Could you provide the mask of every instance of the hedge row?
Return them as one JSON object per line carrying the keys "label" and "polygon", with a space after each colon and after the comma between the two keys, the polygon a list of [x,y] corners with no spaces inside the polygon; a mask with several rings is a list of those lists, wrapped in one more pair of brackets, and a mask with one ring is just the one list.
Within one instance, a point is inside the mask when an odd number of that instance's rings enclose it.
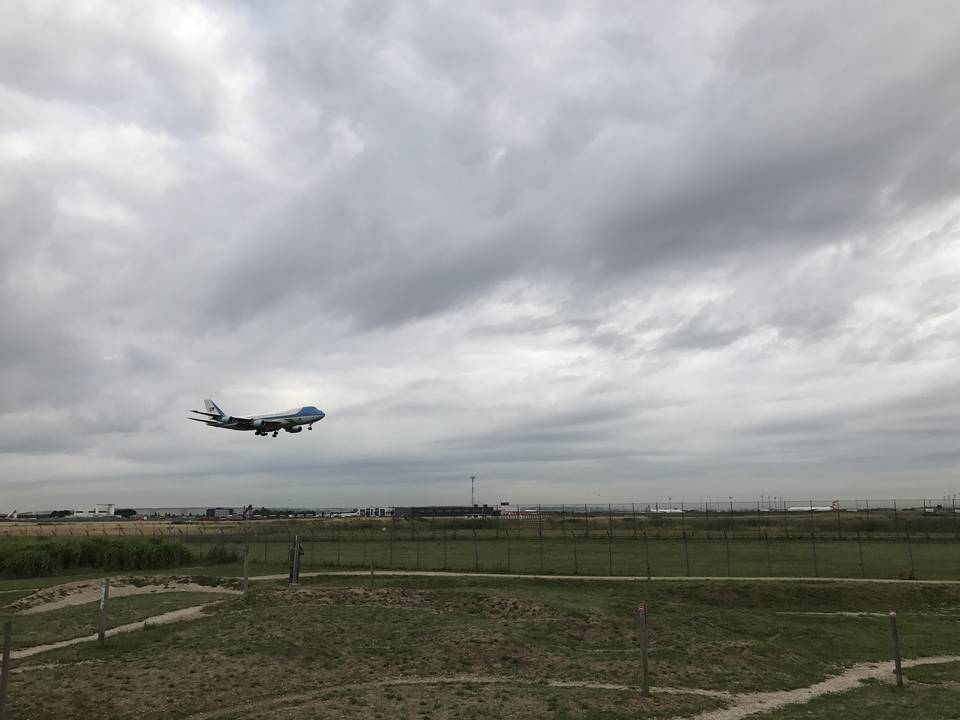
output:
{"label": "hedge row", "polygon": [[0,575],[11,577],[33,577],[55,574],[60,571],[72,569],[137,570],[165,568],[195,564],[195,559],[185,544],[173,540],[157,538],[40,538],[29,540],[20,540],[0,544]]}

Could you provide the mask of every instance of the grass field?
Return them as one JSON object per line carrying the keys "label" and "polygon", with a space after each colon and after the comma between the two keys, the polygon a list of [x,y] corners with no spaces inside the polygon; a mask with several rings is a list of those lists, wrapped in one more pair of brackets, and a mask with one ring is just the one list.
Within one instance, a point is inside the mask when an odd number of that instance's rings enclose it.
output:
{"label": "grass field", "polygon": [[[960,544],[949,542],[911,542],[887,540],[866,542],[826,540],[813,543],[808,540],[750,540],[660,539],[619,537],[610,542],[605,538],[562,542],[559,538],[530,539],[484,538],[473,539],[470,535],[438,540],[423,538],[413,540],[385,534],[375,540],[349,539],[303,539],[303,569],[368,568],[371,562],[378,568],[562,574],[647,576],[684,576],[816,577],[960,579]],[[246,545],[253,572],[283,572],[287,568],[289,543],[252,541]],[[215,568],[221,573],[240,574],[242,565]],[[210,546],[197,542],[189,544],[201,554]],[[242,554],[244,543],[228,543],[229,547]]]}
{"label": "grass field", "polygon": [[[589,718],[688,717],[741,702],[746,695],[808,686],[860,662],[889,660],[892,651],[887,617],[849,614],[897,611],[904,656],[910,658],[960,653],[960,587],[952,585],[778,582],[672,581],[571,581],[476,577],[378,577],[372,591],[363,577],[323,576],[291,589],[280,583],[256,583],[247,597],[222,600],[200,619],[110,638],[104,648],[90,642],[20,660],[8,688],[13,718],[196,718]],[[899,691],[872,681],[840,695],[822,697],[808,705],[788,707],[758,717],[947,718],[960,703],[960,663],[907,669],[908,687]],[[33,625],[35,616],[13,618],[21,647],[63,633],[88,633],[88,606],[52,611],[45,626]],[[185,595],[122,597],[110,610],[128,620],[203,600]],[[634,613],[641,602],[649,607],[652,698],[644,698],[637,692],[639,660]]]}
{"label": "grass field", "polygon": [[[160,537],[182,541],[193,551],[197,564],[208,561],[211,551],[247,551],[250,564],[258,572],[280,572],[286,569],[288,548],[296,535],[304,545],[304,569],[361,568],[427,569],[560,574],[655,576],[848,577],[881,578],[960,579],[960,524],[954,512],[935,514],[874,511],[867,513],[782,514],[716,513],[685,516],[591,514],[565,517],[550,515],[536,518],[400,520],[307,520],[173,524],[147,521],[127,522],[55,523],[40,525],[14,523],[0,524],[0,546],[34,535],[62,538],[125,536],[132,539]],[[241,567],[235,564],[220,569],[239,575]]]}

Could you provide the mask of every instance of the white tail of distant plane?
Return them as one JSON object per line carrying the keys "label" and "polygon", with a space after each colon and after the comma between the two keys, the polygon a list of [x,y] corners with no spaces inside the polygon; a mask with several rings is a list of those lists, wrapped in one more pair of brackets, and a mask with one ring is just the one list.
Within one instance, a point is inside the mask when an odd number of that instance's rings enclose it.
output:
{"label": "white tail of distant plane", "polygon": [[204,401],[207,412],[222,417],[226,415],[216,404],[212,399],[206,399]]}

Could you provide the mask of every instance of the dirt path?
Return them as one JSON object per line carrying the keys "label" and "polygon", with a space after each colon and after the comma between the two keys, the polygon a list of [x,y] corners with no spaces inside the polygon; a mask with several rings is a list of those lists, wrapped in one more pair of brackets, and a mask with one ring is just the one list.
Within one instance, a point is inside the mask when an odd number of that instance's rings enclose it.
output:
{"label": "dirt path", "polygon": [[[331,692],[359,690],[375,687],[389,687],[435,685],[493,685],[542,686],[558,688],[575,688],[635,692],[640,690],[634,686],[589,681],[545,680],[522,679],[500,676],[459,675],[449,676],[390,678],[366,682],[327,686],[310,692],[282,695],[186,716],[186,720],[212,720],[241,711],[266,712],[280,708],[301,707],[321,700]],[[731,700],[735,697],[727,692],[692,688],[664,688],[655,688],[657,693],[696,695]]]}
{"label": "dirt path", "polygon": [[[502,573],[475,572],[396,570],[384,570],[376,569],[375,577],[466,577],[541,580],[627,582],[650,581],[663,581],[692,582],[703,581],[746,582],[793,582],[889,584],[934,585],[960,585],[960,580],[912,580],[879,578],[805,577],[683,576],[653,576],[649,578],[645,576],[520,574]],[[370,573],[366,570],[345,570],[301,573],[299,577],[350,576],[369,577]],[[288,579],[286,574],[270,574],[249,577],[249,581],[267,581]]]}
{"label": "dirt path", "polygon": [[[855,665],[843,673],[807,687],[784,691],[745,694],[733,696],[734,701],[732,705],[726,708],[706,712],[696,716],[690,720],[740,720],[754,714],[778,709],[788,705],[806,703],[813,699],[824,695],[844,692],[857,688],[862,680],[871,679],[891,680],[893,672],[890,662],[884,663],[867,663]],[[960,662],[960,656],[936,656],[903,661],[903,668],[951,662]]]}
{"label": "dirt path", "polygon": [[[107,630],[106,635],[110,637],[115,635],[143,630],[146,627],[199,618],[205,609],[217,603],[207,603],[207,604],[188,607],[153,616],[141,621],[126,624]],[[86,636],[70,639],[51,644],[32,647],[11,651],[11,659],[20,659],[41,653],[81,643],[96,641],[98,637],[97,633]]]}
{"label": "dirt path", "polygon": [[[740,720],[756,713],[780,708],[790,704],[805,703],[819,696],[847,691],[858,687],[861,681],[871,678],[889,679],[892,674],[891,663],[859,663],[841,674],[807,687],[792,690],[741,694],[734,694],[722,691],[676,687],[651,687],[652,694],[676,694],[699,695],[720,699],[729,703],[726,707],[699,714],[690,720]],[[501,676],[458,675],[416,678],[394,678],[368,682],[329,686],[309,692],[277,696],[187,716],[187,720],[211,720],[243,711],[266,712],[281,706],[285,708],[300,707],[322,700],[329,692],[358,690],[374,687],[463,684],[544,686],[558,688],[577,688],[632,692],[639,692],[638,686],[586,681],[520,679]],[[938,656],[903,661],[903,668],[950,662],[960,662],[960,656]]]}
{"label": "dirt path", "polygon": [[[72,582],[41,589],[26,597],[20,599],[10,605],[17,614],[25,615],[53,611],[69,606],[80,605],[98,601],[100,597],[100,579]],[[239,590],[221,586],[202,585],[191,581],[189,577],[152,578],[145,584],[143,578],[130,578],[119,577],[111,579],[110,598],[147,594],[177,592],[192,592],[234,594],[242,594]]]}

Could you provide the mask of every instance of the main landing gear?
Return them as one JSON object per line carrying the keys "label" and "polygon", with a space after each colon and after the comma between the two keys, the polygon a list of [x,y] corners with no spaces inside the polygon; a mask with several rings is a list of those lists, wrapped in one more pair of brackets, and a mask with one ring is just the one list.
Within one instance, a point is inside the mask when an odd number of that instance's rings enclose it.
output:
{"label": "main landing gear", "polygon": [[275,439],[278,435],[278,431],[274,431],[272,435]]}

